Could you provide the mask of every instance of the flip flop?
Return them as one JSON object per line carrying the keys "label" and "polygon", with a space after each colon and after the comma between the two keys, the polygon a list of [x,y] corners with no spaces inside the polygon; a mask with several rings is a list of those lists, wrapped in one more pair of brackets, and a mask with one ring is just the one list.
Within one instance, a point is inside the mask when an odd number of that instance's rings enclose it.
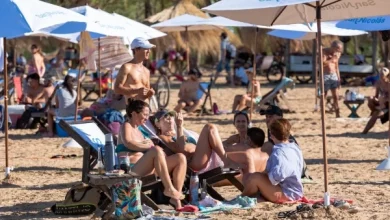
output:
{"label": "flip flop", "polygon": [[62,155],[55,155],[50,158],[51,159],[62,159],[66,156]]}

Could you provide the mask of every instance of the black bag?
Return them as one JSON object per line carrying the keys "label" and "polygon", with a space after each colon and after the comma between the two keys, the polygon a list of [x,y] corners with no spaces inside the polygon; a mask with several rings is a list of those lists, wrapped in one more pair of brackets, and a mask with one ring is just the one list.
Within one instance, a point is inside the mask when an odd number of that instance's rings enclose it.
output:
{"label": "black bag", "polygon": [[79,184],[72,187],[65,196],[65,200],[61,203],[54,204],[51,208],[52,212],[57,215],[89,215],[95,212],[98,206],[99,200],[100,202],[101,195],[98,189],[83,184]]}
{"label": "black bag", "polygon": [[18,129],[29,129],[31,126],[33,119],[31,116],[34,111],[33,112],[33,108],[28,108],[28,109],[24,111],[21,117],[17,120],[16,127]]}

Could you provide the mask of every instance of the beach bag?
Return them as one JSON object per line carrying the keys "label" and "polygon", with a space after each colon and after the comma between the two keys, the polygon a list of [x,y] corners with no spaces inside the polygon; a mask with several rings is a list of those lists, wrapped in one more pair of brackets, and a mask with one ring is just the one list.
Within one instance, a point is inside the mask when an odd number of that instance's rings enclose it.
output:
{"label": "beach bag", "polygon": [[121,219],[133,219],[142,216],[141,192],[142,181],[138,179],[134,178],[130,179],[117,183],[112,186],[113,192],[113,200],[115,204],[115,216]]}
{"label": "beach bag", "polygon": [[99,201],[101,196],[100,191],[96,188],[81,183],[72,187],[67,193],[63,202],[55,204],[51,207],[52,212],[57,215],[89,215],[93,213],[97,209]]}

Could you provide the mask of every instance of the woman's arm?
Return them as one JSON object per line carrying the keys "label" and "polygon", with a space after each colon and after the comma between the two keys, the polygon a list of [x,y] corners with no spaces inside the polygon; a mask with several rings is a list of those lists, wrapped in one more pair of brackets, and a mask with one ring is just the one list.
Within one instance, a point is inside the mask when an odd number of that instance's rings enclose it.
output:
{"label": "woman's arm", "polygon": [[139,140],[134,140],[134,138],[132,138],[136,135],[132,135],[134,131],[134,130],[129,123],[124,123],[121,138],[124,145],[129,149],[136,151],[145,151],[149,149],[154,146],[153,142],[149,139]]}

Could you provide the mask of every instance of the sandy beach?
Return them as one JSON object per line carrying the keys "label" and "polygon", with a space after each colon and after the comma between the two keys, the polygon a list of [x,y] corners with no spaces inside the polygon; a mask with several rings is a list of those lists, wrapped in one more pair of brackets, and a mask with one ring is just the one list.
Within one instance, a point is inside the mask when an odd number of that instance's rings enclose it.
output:
{"label": "sandy beach", "polygon": [[[324,213],[318,212],[315,219],[390,219],[388,208],[390,204],[390,184],[388,171],[375,171],[376,166],[388,156],[385,148],[388,144],[388,124],[381,125],[379,121],[369,134],[365,135],[360,134],[368,120],[369,110],[365,103],[358,112],[362,119],[347,119],[350,111],[340,102],[342,118],[336,119],[334,114],[326,114],[326,131],[328,135],[329,181],[329,190],[331,197],[343,199],[351,199],[361,210],[355,214],[350,214],[344,210],[333,210],[327,218]],[[62,200],[70,187],[81,179],[82,149],[65,149],[60,146],[69,138],[43,138],[34,135],[35,131],[29,130],[10,130],[10,164],[14,167],[11,179],[11,184],[0,184],[0,219],[56,219],[61,218],[51,213],[50,208],[53,204]],[[309,174],[315,180],[316,184],[305,185],[305,197],[312,199],[319,199],[323,197],[324,187],[323,157],[321,131],[321,117],[320,112],[313,112],[314,106],[314,85],[301,85],[297,83],[296,88],[288,92],[288,99],[292,108],[296,112],[284,115],[290,121],[293,127],[293,132],[303,151],[304,157],[308,165]],[[217,219],[277,219],[277,212],[294,209],[296,205],[279,205],[268,203],[260,203],[254,209],[246,210],[237,210],[227,213],[222,213],[211,215]],[[233,114],[224,114],[213,116],[193,116],[185,118],[184,126],[188,129],[199,132],[205,123],[213,123],[217,125],[222,138],[226,138],[235,133],[235,129],[232,123]],[[231,110],[232,98],[237,94],[245,93],[245,88],[229,88],[220,86],[212,91],[212,97],[221,110]],[[217,190],[228,198],[239,195],[239,191],[231,187],[224,187]],[[0,160],[1,180],[4,174],[4,137],[0,141]],[[253,117],[253,124],[266,130],[265,118],[257,113]],[[169,107],[172,108],[177,101],[178,84],[176,81],[172,86],[171,98]],[[374,91],[372,87],[359,87],[359,92],[367,96],[373,95]],[[49,159],[54,155],[59,154],[67,155],[76,154],[77,158],[57,159]],[[262,94],[268,92],[273,86],[262,81]],[[78,218],[66,218],[69,219],[90,219],[89,216]],[[342,95],[348,87],[343,87],[341,93]]]}

